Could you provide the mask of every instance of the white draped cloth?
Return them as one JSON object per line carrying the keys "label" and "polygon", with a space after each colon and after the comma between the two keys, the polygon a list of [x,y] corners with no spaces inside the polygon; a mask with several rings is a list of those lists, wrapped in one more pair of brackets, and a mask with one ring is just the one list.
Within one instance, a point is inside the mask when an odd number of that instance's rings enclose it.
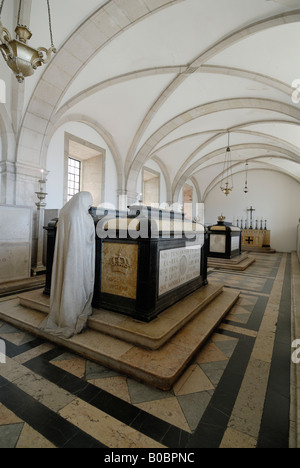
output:
{"label": "white draped cloth", "polygon": [[46,320],[41,324],[41,328],[47,332],[69,338],[81,332],[86,326],[87,319],[92,314],[92,301],[94,288],[95,266],[95,229],[94,222],[88,211],[93,202],[92,195],[88,192],[78,192],[61,210],[57,226],[57,230],[53,265],[51,285],[50,304],[50,312]]}

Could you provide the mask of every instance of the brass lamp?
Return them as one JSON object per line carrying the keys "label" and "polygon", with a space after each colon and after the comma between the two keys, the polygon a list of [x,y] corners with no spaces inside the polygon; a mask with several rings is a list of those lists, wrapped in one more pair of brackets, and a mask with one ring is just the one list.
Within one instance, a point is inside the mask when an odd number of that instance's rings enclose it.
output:
{"label": "brass lamp", "polygon": [[246,160],[245,169],[245,182],[244,193],[248,193],[248,163]]}
{"label": "brass lamp", "polygon": [[20,0],[17,26],[15,30],[16,35],[16,39],[12,39],[11,35],[7,29],[3,27],[1,20],[1,16],[4,0],[2,0],[0,7],[0,49],[5,61],[9,67],[14,73],[19,83],[23,82],[25,77],[31,76],[37,68],[49,62],[51,58],[51,53],[57,53],[53,43],[50,8],[49,0],[47,2],[49,17],[49,24],[51,43],[51,47],[48,49],[41,47],[34,49],[27,45],[27,41],[29,41],[32,36],[32,34],[28,27],[20,24],[20,16],[22,0]]}
{"label": "brass lamp", "polygon": [[233,188],[233,180],[231,162],[231,149],[229,143],[229,132],[228,135],[228,144],[225,155],[224,165],[223,170],[224,178],[222,179],[220,188],[223,193],[227,196],[230,194]]}

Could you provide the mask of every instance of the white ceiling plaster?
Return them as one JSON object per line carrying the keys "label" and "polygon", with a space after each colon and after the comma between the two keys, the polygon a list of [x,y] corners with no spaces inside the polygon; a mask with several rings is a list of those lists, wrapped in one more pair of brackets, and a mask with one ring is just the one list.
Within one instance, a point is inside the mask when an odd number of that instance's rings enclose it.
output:
{"label": "white ceiling plaster", "polygon": [[[278,96],[278,92],[274,89],[256,82],[231,76],[221,75],[195,73],[191,76],[187,78],[177,90],[169,97],[153,120],[145,133],[141,143],[142,143],[165,122],[179,114],[195,107],[208,103],[234,98],[252,97],[277,100]],[[290,96],[283,96],[281,100],[289,104],[290,100]]]}
{"label": "white ceiling plaster", "polygon": [[[107,43],[92,56],[88,54],[86,60],[70,79],[64,93],[55,97],[43,95],[51,78],[51,67],[39,70],[26,83],[23,115],[25,124],[22,130],[26,134],[27,117],[42,105],[43,120],[50,100],[47,132],[43,142],[50,138],[53,123],[56,129],[64,119],[82,115],[108,133],[112,142],[119,150],[128,190],[134,191],[138,171],[153,153],[164,162],[175,185],[186,174],[195,175],[202,195],[222,170],[222,152],[210,160],[207,155],[226,147],[226,134],[210,143],[198,153],[193,154],[195,150],[220,132],[233,128],[232,145],[246,145],[234,152],[234,157],[240,164],[234,169],[239,171],[247,158],[259,157],[252,167],[276,169],[299,176],[299,164],[287,160],[281,149],[290,150],[299,148],[300,103],[292,103],[292,81],[300,77],[299,62],[300,2],[289,0],[177,0],[153,13],[149,9],[150,0],[84,0],[51,0],[54,41],[61,51],[53,60],[53,66],[58,62],[63,72],[69,72],[68,63],[61,60],[70,39],[90,27],[90,19],[97,8],[120,14],[121,7],[126,19],[126,26],[114,36],[107,35]],[[41,0],[33,0],[31,27],[35,45],[48,46],[49,33],[42,18],[45,14]],[[143,9],[145,16],[132,24],[129,11],[125,15],[126,5]],[[214,103],[207,114],[200,117],[194,109],[208,103]],[[299,18],[294,15],[297,21],[291,22],[281,15],[291,15],[291,8],[299,8]],[[237,98],[245,100],[252,98],[252,104],[234,108]],[[268,100],[269,109],[264,108],[263,100]],[[113,13],[108,19],[114,24]],[[167,2],[159,0],[157,6]],[[224,107],[218,105],[225,100]],[[196,164],[207,160],[204,165]]]}
{"label": "white ceiling plaster", "polygon": [[210,64],[241,68],[247,70],[266,75],[290,85],[295,78],[298,78],[299,72],[299,65],[296,59],[298,52],[298,48],[300,32],[300,23],[281,25],[258,33],[244,39],[218,54],[207,62]]}
{"label": "white ceiling plaster", "polygon": [[222,7],[222,14],[220,8],[220,0],[188,0],[174,5],[148,17],[143,21],[138,23],[115,38],[105,49],[101,50],[85,68],[69,89],[64,101],[88,87],[114,76],[142,69],[180,65],[185,65],[191,62],[208,49],[214,43],[234,30],[247,23],[258,19],[257,9],[259,8],[261,16],[275,10],[260,0],[252,0],[248,2],[237,0],[226,0],[226,8]]}
{"label": "white ceiling plaster", "polygon": [[138,128],[140,122],[148,108],[155,98],[164,88],[170,81],[173,75],[162,75],[164,76],[145,77],[133,80],[127,81],[117,85],[108,87],[101,91],[83,100],[79,103],[73,106],[66,114],[81,114],[86,116],[90,116],[97,121],[112,135],[121,153],[126,153],[133,137]]}

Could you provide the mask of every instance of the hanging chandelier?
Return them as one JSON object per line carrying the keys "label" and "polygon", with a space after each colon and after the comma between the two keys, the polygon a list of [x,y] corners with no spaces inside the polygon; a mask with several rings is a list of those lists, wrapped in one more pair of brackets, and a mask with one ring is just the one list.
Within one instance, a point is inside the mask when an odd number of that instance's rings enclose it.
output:
{"label": "hanging chandelier", "polygon": [[245,168],[245,182],[244,193],[248,193],[248,161],[246,161]]}
{"label": "hanging chandelier", "polygon": [[224,163],[223,172],[224,177],[222,179],[220,188],[223,193],[227,196],[230,194],[233,188],[232,163],[231,165],[231,151],[229,137],[230,139],[229,132],[228,133],[228,145],[226,150]]}
{"label": "hanging chandelier", "polygon": [[0,6],[0,49],[5,61],[9,67],[14,73],[19,83],[23,82],[25,77],[31,76],[37,68],[50,61],[52,53],[56,53],[56,49],[53,42],[50,7],[49,0],[47,0],[51,46],[49,49],[41,47],[34,49],[27,45],[27,41],[32,37],[32,34],[28,27],[20,24],[20,19],[22,0],[19,1],[17,25],[15,31],[16,35],[16,39],[12,39],[11,35],[7,29],[2,26],[1,17],[4,0],[2,0]]}

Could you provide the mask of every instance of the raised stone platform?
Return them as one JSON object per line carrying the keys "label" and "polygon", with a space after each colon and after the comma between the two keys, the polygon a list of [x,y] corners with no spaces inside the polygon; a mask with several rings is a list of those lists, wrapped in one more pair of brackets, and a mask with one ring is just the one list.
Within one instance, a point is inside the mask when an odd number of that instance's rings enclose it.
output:
{"label": "raised stone platform", "polygon": [[[149,323],[141,322],[121,314],[105,310],[100,310],[94,309],[92,315],[88,321],[88,328],[126,341],[138,346],[150,349],[158,349],[162,346],[179,330],[209,304],[219,295],[223,292],[223,285],[218,285],[210,284],[183,299],[179,302],[166,310],[155,319]],[[42,290],[38,290],[19,295],[20,303],[22,306],[42,312],[49,313],[50,305],[50,298],[44,295]]]}
{"label": "raised stone platform", "polygon": [[256,260],[255,258],[250,256],[246,253],[242,253],[242,254],[231,259],[212,258],[208,258],[208,267],[213,268],[230,269],[228,270],[242,271],[246,270],[249,266],[253,264]]}
{"label": "raised stone platform", "polygon": [[143,382],[163,390],[169,390],[184,371],[193,357],[204,344],[221,321],[228,313],[239,297],[239,293],[225,288],[221,285],[207,285],[165,311],[151,323],[142,322],[106,311],[94,311],[93,316],[89,319],[87,328],[84,332],[69,339],[48,334],[38,328],[49,309],[49,298],[43,295],[41,290],[23,294],[19,298],[4,302],[0,304],[0,319],[29,332],[62,346],[87,358]]}
{"label": "raised stone platform", "polygon": [[259,247],[248,245],[243,245],[242,248],[242,250],[246,252],[263,253],[276,253],[276,250],[270,247]]}

